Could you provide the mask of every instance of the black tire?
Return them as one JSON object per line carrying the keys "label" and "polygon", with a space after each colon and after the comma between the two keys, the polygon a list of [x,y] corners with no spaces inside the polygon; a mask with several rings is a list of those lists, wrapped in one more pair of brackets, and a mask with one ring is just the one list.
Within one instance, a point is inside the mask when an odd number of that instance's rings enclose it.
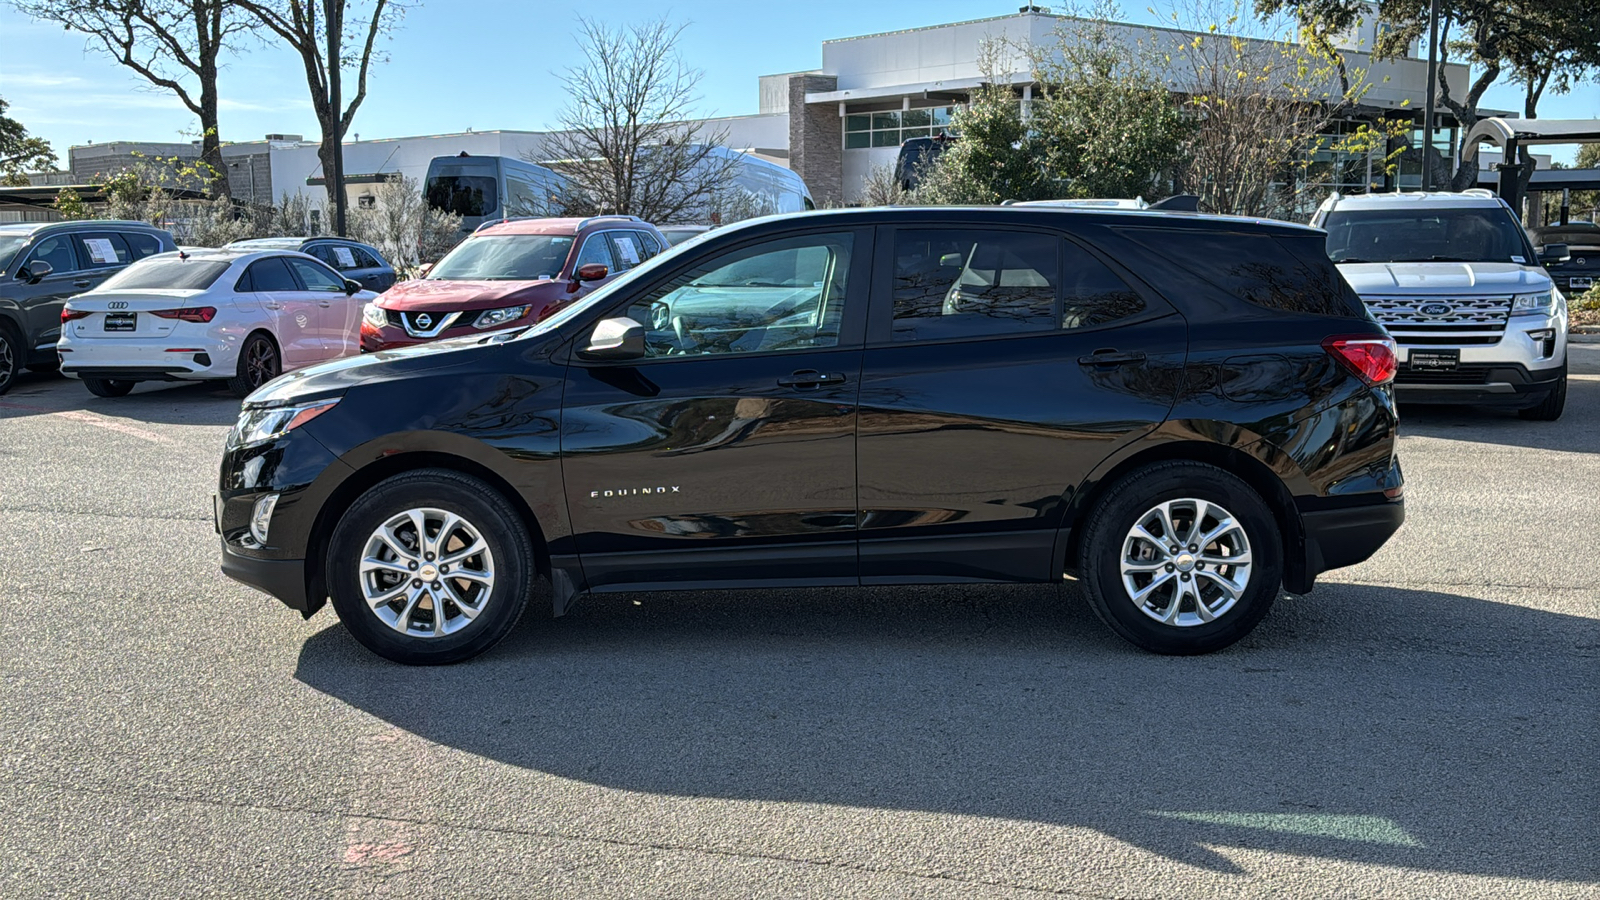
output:
{"label": "black tire", "polygon": [[282,372],[281,357],[277,346],[266,333],[258,332],[248,337],[240,350],[236,375],[227,382],[230,391],[238,397],[244,398]]}
{"label": "black tire", "polygon": [[86,388],[96,397],[111,398],[122,397],[130,393],[137,382],[125,380],[115,380],[91,378],[84,378],[83,382]]}
{"label": "black tire", "polygon": [[[1177,461],[1153,464],[1130,473],[1113,484],[1086,518],[1081,547],[1081,581],[1091,607],[1110,628],[1129,642],[1155,653],[1177,655],[1209,653],[1227,647],[1250,633],[1268,612],[1282,585],[1282,543],[1280,527],[1270,508],[1246,482],[1220,468],[1196,462]],[[1185,626],[1160,622],[1137,604],[1124,584],[1121,561],[1133,527],[1160,504],[1181,499],[1204,501],[1222,506],[1242,528],[1252,558],[1246,585],[1232,605],[1211,620]],[[1199,570],[1190,576],[1195,589],[1221,596],[1214,578]],[[1197,612],[1196,600],[1178,599],[1179,611]],[[1181,577],[1184,573],[1168,570],[1134,578]],[[1151,603],[1177,593],[1169,587],[1158,587]],[[1227,568],[1230,577],[1237,577],[1238,568]],[[1180,536],[1187,530],[1180,523],[1175,529]],[[1224,572],[1213,565],[1213,573]]]}
{"label": "black tire", "polygon": [[44,374],[58,371],[60,366],[59,360],[53,360],[48,362],[27,364],[26,368],[31,372]]}
{"label": "black tire", "polygon": [[1567,392],[1567,372],[1564,366],[1555,386],[1540,403],[1532,407],[1519,410],[1518,414],[1523,420],[1538,421],[1556,421],[1563,415]]}
{"label": "black tire", "polygon": [[6,394],[15,383],[23,367],[26,351],[20,338],[14,329],[4,322],[0,322],[0,395]]}
{"label": "black tire", "polygon": [[[504,638],[521,618],[534,591],[537,568],[532,536],[511,503],[493,488],[479,479],[446,469],[420,469],[389,478],[367,491],[342,515],[329,544],[324,569],[332,603],[340,619],[356,640],[383,658],[410,665],[454,664],[480,654]],[[487,546],[493,574],[493,586],[478,596],[476,616],[467,617],[448,599],[442,604],[447,620],[459,623],[459,630],[433,637],[406,633],[384,621],[364,597],[365,583],[361,568],[369,540],[386,523],[412,509],[438,510],[460,516]],[[401,575],[389,589],[416,591],[418,583]],[[415,605],[425,624],[432,622],[439,605],[430,597],[431,610]],[[393,615],[405,601],[401,597],[392,604],[378,605]],[[473,584],[453,580],[452,589],[473,590]],[[413,622],[410,616],[400,620],[408,628]]]}

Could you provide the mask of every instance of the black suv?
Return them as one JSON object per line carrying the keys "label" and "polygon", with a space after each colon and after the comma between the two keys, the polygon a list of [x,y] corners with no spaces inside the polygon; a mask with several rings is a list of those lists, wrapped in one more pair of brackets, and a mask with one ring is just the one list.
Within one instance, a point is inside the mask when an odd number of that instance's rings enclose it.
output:
{"label": "black suv", "polygon": [[396,271],[376,247],[356,241],[337,237],[318,236],[314,237],[282,237],[241,239],[230,243],[229,248],[249,250],[294,250],[314,256],[332,267],[344,278],[358,282],[364,289],[381,293],[393,286],[396,280]]}
{"label": "black suv", "polygon": [[56,369],[58,362],[55,346],[60,334],[62,306],[69,297],[92,289],[136,259],[177,249],[171,234],[141,222],[92,220],[51,223],[0,224],[0,395],[9,390],[22,367],[38,370]]}
{"label": "black suv", "polygon": [[545,579],[556,616],[582,594],[671,589],[1078,580],[1104,622],[1136,645],[1161,653],[1204,653],[1236,642],[1263,618],[1282,587],[1306,593],[1320,572],[1366,560],[1403,522],[1402,474],[1395,456],[1394,347],[1326,257],[1323,231],[1286,224],[1185,214],[1011,207],[827,211],[756,220],[660,255],[535,326],[323,364],[279,378],[247,399],[222,460],[216,514],[224,571],[310,617],[330,596],[343,623],[372,651],[405,663],[457,662],[505,637]]}

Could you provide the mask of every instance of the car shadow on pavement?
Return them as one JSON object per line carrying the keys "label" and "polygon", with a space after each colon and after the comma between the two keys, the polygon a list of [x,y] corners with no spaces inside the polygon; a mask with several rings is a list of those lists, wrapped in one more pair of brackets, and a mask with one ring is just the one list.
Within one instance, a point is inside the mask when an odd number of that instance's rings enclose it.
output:
{"label": "car shadow on pavement", "polygon": [[137,385],[132,393],[119,398],[101,398],[90,394],[80,381],[51,373],[22,373],[12,389],[0,397],[0,418],[21,418],[33,415],[84,412],[159,425],[233,425],[239,413],[240,401],[220,382],[174,383],[150,382]]}
{"label": "car shadow on pavement", "polygon": [[1589,376],[1569,379],[1568,398],[1563,417],[1555,422],[1526,421],[1520,418],[1515,411],[1467,406],[1452,406],[1399,403],[1401,437],[1417,436],[1547,450],[1590,453],[1600,452],[1600,378]]}
{"label": "car shadow on pavement", "polygon": [[1220,872],[1242,871],[1215,846],[1468,874],[1564,880],[1600,879],[1594,827],[1598,622],[1452,594],[1330,583],[1308,598],[1286,597],[1258,631],[1234,649],[1203,657],[1171,658],[1140,653],[1110,635],[1068,587],[983,587],[628,595],[586,599],[565,619],[527,623],[490,654],[453,668],[413,669],[389,664],[361,649],[335,622],[305,642],[296,675],[301,682],[427,740],[530,770],[626,791],[956,814],[1091,828],[1169,859]]}

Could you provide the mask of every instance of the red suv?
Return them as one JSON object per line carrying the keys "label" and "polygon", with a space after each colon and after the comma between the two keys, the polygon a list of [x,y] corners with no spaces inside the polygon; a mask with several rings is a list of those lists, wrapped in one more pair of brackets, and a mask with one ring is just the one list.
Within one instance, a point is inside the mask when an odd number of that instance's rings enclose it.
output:
{"label": "red suv", "polygon": [[536,322],[603,283],[666,249],[670,244],[655,227],[632,215],[583,218],[510,219],[485,225],[451,251],[421,279],[398,283],[366,307],[361,332],[362,351],[376,351]]}

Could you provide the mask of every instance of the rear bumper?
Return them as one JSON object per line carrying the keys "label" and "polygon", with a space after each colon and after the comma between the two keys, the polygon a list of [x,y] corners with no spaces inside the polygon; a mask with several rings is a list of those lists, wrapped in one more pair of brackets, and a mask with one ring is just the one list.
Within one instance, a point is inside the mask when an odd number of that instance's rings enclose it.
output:
{"label": "rear bumper", "polygon": [[1302,512],[1302,521],[1305,532],[1308,569],[1313,577],[1327,571],[1360,563],[1371,557],[1402,525],[1405,519],[1404,500],[1400,499],[1376,504],[1328,510]]}
{"label": "rear bumper", "polygon": [[[210,341],[189,341],[169,342],[165,345],[136,345],[131,341],[89,341],[68,339],[57,345],[62,373],[74,377],[140,381],[145,380],[197,380],[229,378],[236,374],[237,350],[229,344]],[[181,348],[185,352],[174,352],[167,347]]]}

